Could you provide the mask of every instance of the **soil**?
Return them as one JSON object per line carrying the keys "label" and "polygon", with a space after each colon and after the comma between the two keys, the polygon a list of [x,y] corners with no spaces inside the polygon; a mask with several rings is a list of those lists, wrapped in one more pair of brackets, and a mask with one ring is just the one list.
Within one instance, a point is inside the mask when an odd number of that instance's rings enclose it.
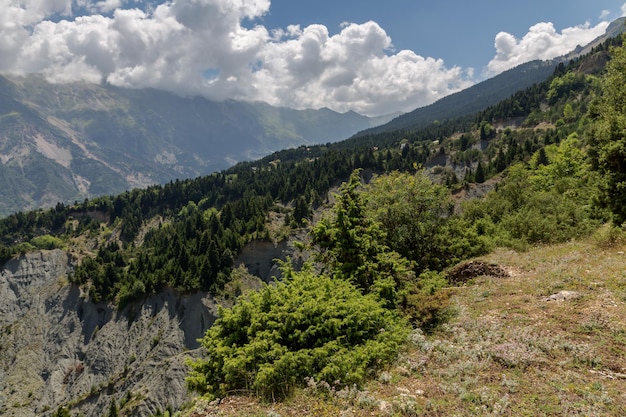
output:
{"label": "soil", "polygon": [[482,261],[471,261],[469,262],[463,263],[453,268],[447,273],[446,277],[449,283],[455,285],[463,284],[472,279],[481,276],[490,276],[498,278],[506,278],[510,277],[510,273],[505,269],[499,265],[487,263]]}

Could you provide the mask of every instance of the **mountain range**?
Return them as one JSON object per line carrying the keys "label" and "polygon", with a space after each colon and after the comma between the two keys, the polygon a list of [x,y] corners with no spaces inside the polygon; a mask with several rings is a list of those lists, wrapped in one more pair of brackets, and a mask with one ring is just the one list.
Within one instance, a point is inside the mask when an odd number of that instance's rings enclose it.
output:
{"label": "mountain range", "polygon": [[284,148],[338,141],[366,128],[388,121],[392,117],[370,118],[351,112],[341,114],[326,108],[315,110],[297,110],[273,107],[267,104],[231,101],[217,102],[198,97],[187,98],[152,89],[125,89],[85,83],[51,84],[38,75],[24,77],[0,77],[0,185],[6,194],[0,205],[0,215],[23,210],[52,206],[58,202],[71,202],[101,195],[116,194],[129,189],[208,174],[228,167],[239,161],[254,159]]}
{"label": "mountain range", "polygon": [[[597,98],[607,92],[597,78],[612,71],[606,47],[621,44],[616,39],[557,69],[551,77],[482,112],[416,129],[390,130],[345,141],[283,150],[252,162],[243,162],[217,173],[37,211],[20,212],[0,220],[0,416],[154,416],[363,415],[541,414],[583,411],[591,415],[622,415],[626,405],[623,394],[624,312],[621,267],[626,239],[624,230],[604,224],[606,213],[595,203],[603,178],[586,163],[595,150],[578,140],[599,129],[589,116]],[[152,166],[178,166],[181,178],[199,154],[181,133],[201,125],[222,133],[253,132],[260,119],[238,118],[236,110],[272,119],[274,130],[246,143],[271,142],[279,132],[302,130],[305,123],[283,127],[280,110],[265,105],[173,97],[154,90],[126,90],[86,84],[50,85],[35,77],[0,79],[0,123],[3,144],[1,177],[6,186],[3,200],[46,195],[58,184],[79,184],[87,195],[117,174],[120,186],[157,180],[146,174]],[[410,317],[415,327],[401,355],[387,366],[367,371],[367,385],[338,388],[313,374],[316,365],[298,359],[320,340],[320,329],[338,322],[313,306],[348,312],[384,299],[388,310]],[[214,401],[195,398],[186,383],[192,359],[209,360],[206,331],[224,326],[221,320],[240,294],[245,306],[278,304],[287,314],[253,326],[266,335],[282,334],[267,327],[285,324],[285,345],[232,341],[252,334],[249,319],[261,314],[248,311],[222,333],[233,342],[220,346],[251,349],[228,358],[230,371],[246,370],[240,378],[207,378],[205,384],[264,374],[250,358],[258,352],[268,352],[286,366],[278,381],[295,365],[307,378],[293,377],[295,392],[285,403],[258,400],[247,385],[227,391]],[[320,280],[331,299],[318,301],[319,287],[274,295],[314,269],[296,271],[306,259],[319,260],[320,267],[337,282],[346,279],[342,271],[359,264],[358,278],[375,279],[384,291],[366,288],[350,303],[336,302],[331,281]],[[364,364],[361,345],[344,343],[360,319],[341,321],[340,339],[318,358],[340,350],[346,359],[331,364]],[[217,159],[219,142],[233,154],[244,145],[225,135],[206,147]],[[280,260],[293,259],[292,278],[264,285],[277,274]],[[20,189],[18,182],[33,177],[49,188]],[[302,343],[290,337],[311,329],[318,333]],[[377,337],[391,327],[374,324],[366,334]],[[319,120],[323,111],[293,113]],[[349,176],[333,199],[329,193]],[[368,351],[380,351],[391,344],[381,343]],[[316,313],[304,315],[301,305]],[[265,295],[253,299],[258,288]]]}
{"label": "mountain range", "polygon": [[116,194],[130,189],[203,175],[224,169],[240,161],[256,159],[278,150],[306,145],[336,142],[351,136],[422,127],[436,120],[452,119],[485,109],[521,90],[548,78],[559,63],[572,59],[624,29],[624,18],[609,25],[606,35],[564,57],[555,60],[529,62],[424,107],[405,114],[371,118],[352,112],[341,114],[326,108],[315,110],[297,110],[273,107],[267,104],[232,101],[217,102],[198,97],[182,97],[154,89],[127,89],[86,83],[50,84],[40,76],[0,76],[0,186],[5,192],[0,204],[0,216],[19,211],[53,206],[58,202],[69,203],[97,196]]}

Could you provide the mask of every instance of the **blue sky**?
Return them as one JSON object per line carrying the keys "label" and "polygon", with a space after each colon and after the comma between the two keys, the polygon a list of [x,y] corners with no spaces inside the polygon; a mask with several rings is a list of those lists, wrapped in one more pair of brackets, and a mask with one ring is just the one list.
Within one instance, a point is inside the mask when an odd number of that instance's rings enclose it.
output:
{"label": "blue sky", "polygon": [[604,20],[613,20],[620,17],[623,0],[535,0],[515,1],[479,0],[469,1],[447,0],[427,1],[393,0],[376,1],[370,0],[317,0],[313,2],[304,2],[289,0],[273,0],[268,14],[260,20],[268,27],[285,27],[290,24],[305,26],[315,23],[325,24],[332,33],[338,33],[342,22],[362,23],[369,20],[376,20],[392,39],[395,49],[409,49],[422,56],[441,58],[449,65],[459,65],[463,67],[473,67],[479,73],[495,55],[494,40],[498,32],[505,31],[521,39],[531,27],[540,22],[552,22],[557,30],[586,24],[595,25]]}
{"label": "blue sky", "polygon": [[51,82],[62,83],[80,80],[132,88],[156,88],[188,96],[203,96],[213,100],[230,99],[267,102],[273,105],[302,109],[327,107],[340,112],[353,110],[371,116],[413,110],[529,60],[554,58],[589,42],[604,33],[608,23],[626,13],[625,0],[575,0],[477,1],[325,0],[308,1],[276,0],[0,0],[3,12],[0,18],[0,73],[17,75],[41,73]]}

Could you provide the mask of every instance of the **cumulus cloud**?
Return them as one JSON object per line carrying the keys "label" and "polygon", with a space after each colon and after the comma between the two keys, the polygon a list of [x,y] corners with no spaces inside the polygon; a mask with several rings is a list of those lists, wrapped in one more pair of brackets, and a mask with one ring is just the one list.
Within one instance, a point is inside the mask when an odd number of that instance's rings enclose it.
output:
{"label": "cumulus cloud", "polygon": [[136,88],[153,87],[188,95],[199,95],[218,100],[228,98],[265,101],[275,105],[302,108],[328,107],[338,111],[353,110],[370,115],[410,110],[471,85],[472,72],[458,67],[447,68],[442,60],[422,57],[410,51],[393,51],[392,40],[378,24],[372,21],[359,24],[345,22],[333,36],[323,25],[312,25],[302,28],[296,25],[269,31],[265,26],[253,23],[270,11],[270,0],[181,0],[161,2],[142,9],[130,6],[144,3],[125,0],[0,0],[3,12],[0,18],[0,72],[17,74],[42,73],[52,82],[83,80]]}
{"label": "cumulus cloud", "polygon": [[530,27],[529,32],[520,39],[507,32],[501,32],[496,35],[495,42],[496,56],[487,64],[486,75],[492,76],[526,62],[538,59],[547,60],[569,53],[579,45],[584,46],[603,34],[608,26],[609,22],[601,22],[594,26],[587,23],[583,25],[564,29],[559,33],[551,22],[543,22]]}
{"label": "cumulus cloud", "polygon": [[464,76],[464,72],[458,67],[446,68],[443,61],[422,57],[406,49],[390,55],[391,39],[379,25],[372,21],[361,24],[345,24],[338,34],[330,36],[326,27],[319,25],[312,25],[302,29],[292,27],[287,36],[267,45],[260,54],[262,69],[255,74],[260,97],[271,97],[270,104],[298,107],[316,107],[329,106],[342,112],[353,109],[366,114],[379,114],[400,110],[407,110],[427,104],[470,84]]}
{"label": "cumulus cloud", "polygon": [[[390,37],[376,22],[344,23],[334,35],[324,25],[292,26],[270,30],[257,22],[270,11],[270,0],[161,0],[148,2],[141,0],[0,0],[0,72],[17,74],[42,73],[52,82],[83,80],[133,88],[152,87],[186,95],[201,95],[211,99],[261,100],[274,105],[301,108],[328,107],[338,111],[353,110],[370,115],[412,110],[471,85],[474,81],[473,68],[447,67],[442,60],[421,56],[409,50],[395,51]],[[505,31],[495,37],[496,56],[489,62],[483,75],[491,76],[533,59],[549,59],[564,54],[604,33],[608,23],[603,21],[595,26],[586,25],[556,31],[552,23],[537,23],[520,40]],[[621,10],[626,15],[626,3]]]}

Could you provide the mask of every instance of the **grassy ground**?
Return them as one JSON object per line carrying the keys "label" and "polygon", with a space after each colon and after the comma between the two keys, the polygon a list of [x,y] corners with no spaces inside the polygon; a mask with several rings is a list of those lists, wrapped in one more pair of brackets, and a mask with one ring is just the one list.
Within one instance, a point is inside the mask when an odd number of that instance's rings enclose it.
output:
{"label": "grassy ground", "polygon": [[[251,397],[231,396],[214,405],[201,402],[185,412],[185,416],[306,416],[475,416],[496,415],[533,416],[554,415],[615,416],[626,415],[626,254],[626,242],[609,240],[606,229],[585,241],[552,246],[541,246],[522,253],[501,249],[481,259],[499,265],[511,273],[509,278],[478,277],[461,287],[451,288],[454,314],[450,321],[428,336],[416,331],[410,345],[395,365],[366,386],[359,389],[336,391],[321,383],[311,383],[308,388],[299,390],[286,402],[266,405]],[[549,296],[566,290],[566,300],[552,300]]]}

